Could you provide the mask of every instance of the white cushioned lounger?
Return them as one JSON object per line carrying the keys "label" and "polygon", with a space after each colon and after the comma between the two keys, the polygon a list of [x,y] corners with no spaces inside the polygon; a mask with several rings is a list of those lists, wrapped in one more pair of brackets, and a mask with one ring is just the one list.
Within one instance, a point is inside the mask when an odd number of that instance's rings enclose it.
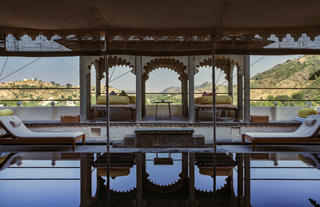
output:
{"label": "white cushioned lounger", "polygon": [[253,151],[255,148],[255,144],[259,143],[268,144],[296,144],[310,142],[320,142],[320,138],[318,135],[320,128],[320,115],[312,115],[305,119],[305,120],[297,129],[297,130],[293,132],[283,133],[271,133],[251,132],[243,133],[242,136],[242,143],[245,144],[245,140],[248,140],[252,142],[252,147]]}
{"label": "white cushioned lounger", "polygon": [[51,145],[58,144],[72,144],[73,150],[75,149],[76,141],[82,139],[82,143],[85,144],[85,134],[82,132],[36,132],[32,131],[23,124],[21,120],[16,116],[2,116],[0,119],[0,124],[6,131],[10,137],[0,138],[0,144],[42,144],[46,145],[47,144]]}

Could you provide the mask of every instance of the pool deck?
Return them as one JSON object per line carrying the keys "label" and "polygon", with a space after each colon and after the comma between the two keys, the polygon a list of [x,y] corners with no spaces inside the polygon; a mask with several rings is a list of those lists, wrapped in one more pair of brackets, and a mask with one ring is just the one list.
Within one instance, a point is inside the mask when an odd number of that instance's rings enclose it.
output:
{"label": "pool deck", "polygon": [[[58,152],[79,153],[102,153],[107,152],[106,145],[87,144],[89,145],[77,145],[76,150],[73,152],[71,146],[67,145],[50,145],[52,146],[44,145],[0,145],[0,152]],[[250,145],[231,144],[233,145],[217,145],[217,153],[254,153],[277,152],[309,152],[320,153],[320,145],[257,145],[255,151],[253,152]],[[112,153],[118,153],[141,152],[147,152],[151,153],[162,152],[189,152],[187,153],[199,152],[206,153],[213,152],[213,147],[197,148],[112,148],[111,146],[110,151]]]}

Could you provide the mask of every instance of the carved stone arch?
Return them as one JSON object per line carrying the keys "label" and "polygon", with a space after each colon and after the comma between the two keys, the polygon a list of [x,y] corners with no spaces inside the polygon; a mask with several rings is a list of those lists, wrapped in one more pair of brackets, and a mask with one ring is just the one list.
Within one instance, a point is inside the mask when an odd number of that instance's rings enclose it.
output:
{"label": "carved stone arch", "polygon": [[[115,56],[108,56],[108,67],[109,69],[115,66],[127,66],[131,68],[133,68],[132,71],[133,74],[135,74],[134,67],[127,59],[121,57]],[[92,62],[95,66],[97,68],[101,67],[102,69],[104,66],[104,57],[99,57]],[[100,68],[99,71],[99,75],[101,79],[104,78],[105,69],[101,70]]]}
{"label": "carved stone arch", "polygon": [[[223,71],[226,74],[226,80],[228,76],[230,71],[229,72],[229,67],[232,67],[236,65],[238,66],[238,64],[236,61],[228,57],[222,56],[216,56],[215,63],[216,67]],[[212,66],[212,58],[210,57],[206,59],[205,59],[199,63],[200,64],[196,66],[196,68],[205,67],[207,66],[210,67]],[[236,67],[238,68],[240,67]]]}
{"label": "carved stone arch", "polygon": [[[135,67],[126,59],[122,57],[114,56],[108,56],[108,67],[110,68],[116,66],[127,66],[133,68]],[[100,57],[100,58],[95,60],[95,62],[102,62],[104,61],[104,57]]]}
{"label": "carved stone arch", "polygon": [[148,62],[144,67],[144,71],[143,78],[144,80],[148,80],[149,76],[149,73],[158,68],[167,68],[176,72],[179,76],[179,80],[186,80],[188,79],[188,75],[184,72],[187,70],[187,66],[178,60],[173,58],[156,58]]}

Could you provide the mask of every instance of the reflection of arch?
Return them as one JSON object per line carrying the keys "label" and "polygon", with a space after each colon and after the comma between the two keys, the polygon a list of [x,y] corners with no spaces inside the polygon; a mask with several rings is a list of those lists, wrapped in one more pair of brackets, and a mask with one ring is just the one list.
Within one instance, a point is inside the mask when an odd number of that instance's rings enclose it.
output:
{"label": "reflection of arch", "polygon": [[159,185],[155,183],[150,180],[149,181],[148,175],[149,177],[148,173],[145,172],[145,183],[147,188],[153,192],[166,193],[170,193],[175,192],[179,190],[184,187],[185,181],[185,177],[184,172],[181,172],[179,175],[179,179],[173,183],[166,185]]}
{"label": "reflection of arch", "polygon": [[179,74],[179,78],[180,80],[187,79],[187,74],[183,71],[186,71],[187,67],[181,62],[180,61],[173,58],[155,58],[149,62],[144,66],[144,70],[143,79],[146,80],[149,78],[149,73],[154,70],[158,68],[167,68],[176,72]]}

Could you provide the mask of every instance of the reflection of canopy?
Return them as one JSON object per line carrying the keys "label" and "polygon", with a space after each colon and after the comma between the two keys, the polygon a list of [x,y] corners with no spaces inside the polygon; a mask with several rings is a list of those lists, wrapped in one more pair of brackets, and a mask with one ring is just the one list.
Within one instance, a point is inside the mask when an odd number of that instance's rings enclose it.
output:
{"label": "reflection of canopy", "polygon": [[[257,2],[253,0],[245,0],[241,1],[235,0],[224,1],[216,0],[202,0],[197,2],[191,1],[176,0],[149,1],[138,0],[134,1],[128,0],[107,1],[103,0],[57,0],[53,2],[46,0],[35,0],[31,1],[9,0],[1,5],[2,11],[0,14],[0,29],[31,30],[48,30],[52,31],[71,30],[75,31],[82,30],[90,31],[121,30],[205,30],[222,29],[231,33],[235,31],[239,32],[243,31],[265,29],[276,29],[281,28],[287,30],[291,28],[298,30],[306,30],[309,28],[319,28],[320,24],[320,14],[318,10],[320,7],[320,2],[316,0],[311,0],[306,3],[303,1],[281,0],[283,1],[273,0]],[[282,15],[285,10],[287,15]]]}

